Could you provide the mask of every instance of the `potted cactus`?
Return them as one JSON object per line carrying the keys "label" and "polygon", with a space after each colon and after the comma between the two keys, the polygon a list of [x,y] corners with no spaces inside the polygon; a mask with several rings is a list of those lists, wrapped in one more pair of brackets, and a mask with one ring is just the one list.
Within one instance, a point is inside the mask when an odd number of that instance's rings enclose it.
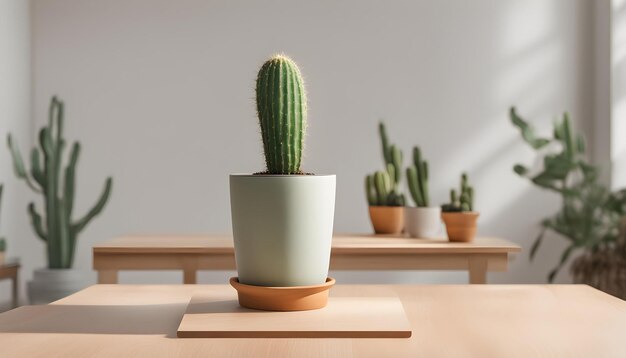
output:
{"label": "potted cactus", "polygon": [[399,192],[399,184],[401,180],[403,155],[401,150],[395,145],[390,145],[388,139],[384,122],[379,123],[379,133],[381,141],[384,165],[385,169],[366,176],[365,181],[365,187],[369,208],[369,213],[373,228],[376,234],[397,234],[402,232],[404,228],[404,206],[406,201],[404,195]]}
{"label": "potted cactus", "polygon": [[72,269],[76,245],[79,235],[93,218],[102,211],[109,197],[112,185],[112,178],[107,178],[102,193],[94,206],[79,219],[72,219],[75,190],[76,166],[79,158],[80,144],[75,141],[71,147],[68,165],[62,170],[62,160],[67,141],[63,136],[64,114],[64,103],[53,96],[50,104],[48,125],[42,128],[39,133],[39,148],[34,147],[31,152],[31,169],[27,172],[20,152],[9,133],[8,143],[12,156],[16,176],[21,179],[35,192],[42,195],[44,214],[40,214],[33,201],[27,207],[35,233],[45,244],[48,262],[47,268],[35,270],[33,280],[28,283],[28,292],[31,304],[43,304],[62,298],[83,288],[86,283],[82,274],[77,270]]}
{"label": "potted cactus", "polygon": [[[305,173],[301,170],[302,153],[306,127],[307,103],[303,79],[296,63],[285,55],[276,55],[264,63],[259,71],[256,82],[256,104],[264,151],[266,170],[255,174],[230,174],[230,198],[238,282],[249,286],[278,287],[291,287],[323,285],[327,282],[333,228],[336,180],[335,175],[316,175]],[[242,300],[242,291],[239,291],[240,304],[245,305]]]}
{"label": "potted cactus", "polygon": [[421,150],[416,145],[413,149],[413,164],[406,169],[407,182],[411,196],[417,207],[405,207],[405,225],[407,233],[412,237],[421,238],[435,238],[439,233],[441,218],[441,208],[438,206],[429,206],[428,173],[428,162],[422,159]]}
{"label": "potted cactus", "polygon": [[442,205],[442,217],[445,224],[449,240],[456,242],[469,242],[473,240],[475,236],[477,228],[477,220],[480,213],[473,211],[474,189],[469,185],[467,173],[463,173],[461,177],[461,185],[460,196],[453,188],[450,192],[450,203]]}
{"label": "potted cactus", "polygon": [[[4,264],[6,260],[5,252],[6,250],[6,242],[5,238],[1,237],[0,238],[0,265]],[[1,183],[0,185],[0,204],[1,202],[3,189],[3,185]]]}

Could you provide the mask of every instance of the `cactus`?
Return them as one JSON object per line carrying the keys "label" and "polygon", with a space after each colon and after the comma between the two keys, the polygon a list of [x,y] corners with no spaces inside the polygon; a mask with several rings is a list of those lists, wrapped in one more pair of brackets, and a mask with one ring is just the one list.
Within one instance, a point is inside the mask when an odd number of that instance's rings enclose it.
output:
{"label": "cactus", "polygon": [[306,125],[307,107],[304,83],[298,67],[294,61],[283,55],[277,55],[265,62],[259,71],[256,83],[256,95],[257,111],[262,134],[267,173],[272,174],[301,174],[302,151]]}
{"label": "cactus", "polygon": [[413,149],[413,165],[409,166],[406,170],[407,181],[411,195],[417,207],[425,207],[429,206],[428,175],[428,162],[422,159],[420,148],[416,146]]}
{"label": "cactus", "polygon": [[399,185],[401,179],[402,169],[403,154],[401,150],[394,144],[390,145],[387,135],[385,126],[383,122],[379,122],[379,133],[380,137],[383,156],[383,163],[385,167],[390,174],[396,187]]}
{"label": "cactus", "polygon": [[24,180],[35,192],[43,194],[45,217],[39,214],[33,202],[29,204],[28,209],[35,232],[39,238],[47,244],[48,268],[71,268],[78,235],[94,217],[102,211],[109,197],[112,185],[112,178],[107,178],[104,188],[96,204],[81,218],[77,220],[72,220],[75,188],[75,171],[80,151],[80,146],[79,142],[74,142],[70,152],[69,163],[65,168],[62,176],[62,159],[66,141],[63,137],[64,111],[64,103],[53,96],[49,109],[49,119],[48,126],[43,127],[39,133],[39,142],[40,148],[34,147],[31,152],[31,167],[29,172],[26,171],[21,155],[10,134],[8,136],[8,144],[13,158],[14,168],[17,177]]}
{"label": "cactus", "polygon": [[395,191],[392,179],[392,174],[386,171],[378,171],[373,174],[366,176],[366,190],[369,206],[405,206],[405,200],[404,195],[399,194]]}
{"label": "cactus", "polygon": [[[0,237],[0,252],[4,252],[6,249],[6,241],[4,238]],[[3,186],[4,185],[0,184],[0,205],[1,203],[2,196],[3,190]]]}
{"label": "cactus", "polygon": [[442,205],[442,211],[447,212],[466,212],[473,211],[474,207],[473,205],[474,197],[474,189],[469,184],[467,173],[463,173],[461,177],[461,186],[460,195],[457,196],[457,193],[455,189],[451,189],[450,194],[450,203]]}
{"label": "cactus", "polygon": [[401,180],[403,155],[402,151],[395,145],[390,145],[388,139],[384,123],[379,122],[379,132],[381,141],[383,157],[383,161],[385,169],[384,171],[378,171],[373,174],[366,177],[366,191],[368,202],[370,206],[404,206],[406,201],[404,195],[399,192],[399,184]]}

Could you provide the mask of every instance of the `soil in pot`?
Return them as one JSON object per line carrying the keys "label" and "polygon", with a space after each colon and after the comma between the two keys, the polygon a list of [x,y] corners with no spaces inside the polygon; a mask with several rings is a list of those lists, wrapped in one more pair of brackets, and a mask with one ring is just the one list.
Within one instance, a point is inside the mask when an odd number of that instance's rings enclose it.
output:
{"label": "soil in pot", "polygon": [[376,234],[400,234],[404,228],[404,207],[398,206],[369,206],[369,212],[371,221]]}
{"label": "soil in pot", "polygon": [[477,221],[479,216],[479,212],[443,212],[442,216],[444,223],[445,223],[449,241],[456,242],[470,242],[474,239],[477,229]]}

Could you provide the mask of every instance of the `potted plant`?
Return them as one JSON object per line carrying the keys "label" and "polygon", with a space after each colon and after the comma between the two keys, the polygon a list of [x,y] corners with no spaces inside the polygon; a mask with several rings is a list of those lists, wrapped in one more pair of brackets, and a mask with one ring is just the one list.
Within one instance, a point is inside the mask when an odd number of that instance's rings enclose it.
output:
{"label": "potted plant", "polygon": [[32,281],[28,283],[28,292],[31,304],[47,303],[66,296],[83,288],[85,283],[82,274],[77,270],[72,269],[76,244],[80,233],[94,217],[102,211],[109,197],[112,185],[112,178],[107,178],[103,191],[95,205],[82,217],[76,220],[72,219],[75,190],[75,182],[76,166],[79,158],[80,146],[79,142],[74,142],[71,148],[68,165],[62,169],[64,150],[66,146],[66,140],[63,136],[64,114],[64,104],[54,96],[50,103],[48,124],[39,131],[39,148],[34,147],[31,152],[31,168],[27,173],[21,155],[10,134],[8,136],[8,143],[12,156],[16,176],[21,179],[35,192],[42,195],[44,215],[40,214],[33,201],[27,207],[35,233],[45,243],[48,262],[47,268],[36,269]]}
{"label": "potted plant", "polygon": [[365,183],[366,196],[369,204],[369,214],[374,230],[376,234],[398,234],[402,232],[404,228],[404,206],[406,201],[404,195],[399,192],[399,184],[401,179],[403,154],[401,150],[394,145],[390,145],[387,137],[385,125],[381,122],[379,125],[379,132],[382,146],[383,158],[385,169],[366,176]]}
{"label": "potted plant", "polygon": [[405,207],[405,226],[409,236],[419,238],[435,238],[439,233],[441,218],[441,208],[438,206],[429,206],[428,171],[428,162],[422,159],[420,147],[415,146],[413,149],[413,164],[406,169],[407,182],[411,196],[417,207]]}
{"label": "potted plant", "polygon": [[[1,238],[0,236],[0,265],[2,265],[5,263],[6,259],[5,253],[6,251],[6,242],[5,238]],[[3,189],[3,185],[1,183],[0,185],[0,204],[1,202]]]}
{"label": "potted plant", "polygon": [[474,189],[469,184],[467,174],[463,173],[461,177],[461,186],[460,195],[457,196],[456,190],[452,189],[450,192],[450,203],[442,205],[442,217],[445,224],[449,240],[455,242],[471,242],[475,236],[477,228],[478,212],[473,211]]}
{"label": "potted plant", "polygon": [[548,273],[548,281],[552,282],[571,256],[575,251],[583,251],[572,263],[571,270],[575,283],[587,284],[626,300],[626,286],[623,281],[626,276],[626,222],[623,218],[626,214],[626,189],[612,192],[599,181],[599,168],[589,163],[585,154],[586,146],[584,137],[575,131],[568,114],[564,113],[562,119],[555,122],[552,137],[541,137],[536,134],[533,127],[518,115],[514,107],[510,111],[510,120],[519,130],[524,141],[539,152],[538,159],[543,165],[537,170],[518,164],[513,167],[515,173],[530,180],[539,187],[559,195],[561,199],[561,207],[556,214],[542,220],[540,233],[530,249],[530,260],[534,258],[547,232],[552,231],[568,241],[568,245],[561,255],[557,265]]}
{"label": "potted plant", "polygon": [[[230,198],[236,262],[238,277],[236,281],[240,304],[252,308],[280,310],[320,308],[309,306],[304,308],[289,300],[281,301],[284,305],[271,305],[272,300],[266,301],[260,296],[245,297],[241,284],[247,285],[252,295],[267,292],[270,288],[275,292],[294,292],[303,287],[321,287],[333,281],[328,278],[328,272],[333,229],[336,175],[313,175],[301,171],[302,152],[306,126],[307,106],[304,84],[299,68],[293,60],[283,55],[276,55],[265,62],[259,71],[256,82],[256,103],[267,170],[254,174],[230,174]],[[319,304],[326,305],[324,299]]]}

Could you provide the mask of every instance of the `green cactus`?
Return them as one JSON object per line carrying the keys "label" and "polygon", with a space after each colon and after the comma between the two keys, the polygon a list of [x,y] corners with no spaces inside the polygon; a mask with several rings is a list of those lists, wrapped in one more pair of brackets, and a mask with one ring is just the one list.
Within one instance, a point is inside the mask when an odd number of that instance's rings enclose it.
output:
{"label": "green cactus", "polygon": [[306,126],[307,104],[304,82],[299,69],[295,62],[283,55],[276,55],[263,64],[259,71],[256,83],[256,95],[257,111],[261,129],[267,170],[268,174],[300,174],[303,144]]}
{"label": "green cactus", "polygon": [[399,184],[401,180],[403,155],[402,151],[395,145],[390,145],[387,137],[385,125],[381,122],[379,125],[379,132],[381,141],[383,157],[383,161],[385,169],[384,171],[378,171],[373,174],[366,177],[366,191],[368,202],[370,206],[404,206],[406,202],[404,195],[399,192]]}
{"label": "green cactus", "polygon": [[379,122],[379,133],[381,142],[381,146],[383,155],[383,162],[385,167],[390,174],[396,187],[398,186],[401,180],[402,169],[403,153],[396,145],[392,144],[390,146],[385,126],[383,122]]}
{"label": "green cactus", "polygon": [[45,217],[38,213],[33,202],[29,204],[28,209],[34,229],[38,237],[47,244],[48,268],[71,268],[78,235],[94,217],[102,211],[109,197],[112,185],[112,178],[107,178],[104,188],[96,204],[81,218],[77,220],[72,220],[75,188],[75,170],[80,151],[80,146],[79,142],[74,142],[70,152],[69,163],[65,168],[62,176],[62,159],[66,141],[63,137],[64,111],[64,103],[53,96],[49,109],[49,119],[48,126],[43,127],[39,133],[39,144],[40,148],[34,147],[31,152],[31,169],[27,173],[21,155],[10,134],[8,136],[8,144],[12,154],[15,172],[17,177],[24,180],[35,192],[43,194]]}
{"label": "green cactus", "polygon": [[[4,252],[6,249],[6,241],[4,238],[0,237],[0,252]],[[4,185],[0,184],[0,205],[1,203],[2,196],[3,190],[3,186]]]}
{"label": "green cactus", "polygon": [[426,160],[422,160],[421,151],[419,147],[415,146],[413,149],[413,165],[409,166],[406,170],[407,181],[411,195],[415,203],[419,207],[429,207],[428,174],[428,163]]}
{"label": "green cactus", "polygon": [[474,207],[473,203],[474,201],[474,189],[469,184],[467,173],[463,173],[461,177],[461,185],[460,195],[457,196],[457,193],[455,189],[451,189],[450,194],[450,203],[442,205],[442,211],[447,212],[466,212],[473,211]]}
{"label": "green cactus", "polygon": [[366,176],[366,180],[365,180],[368,203],[371,206],[405,206],[405,195],[399,194],[395,191],[392,176],[393,175],[386,171],[378,171],[373,174]]}

